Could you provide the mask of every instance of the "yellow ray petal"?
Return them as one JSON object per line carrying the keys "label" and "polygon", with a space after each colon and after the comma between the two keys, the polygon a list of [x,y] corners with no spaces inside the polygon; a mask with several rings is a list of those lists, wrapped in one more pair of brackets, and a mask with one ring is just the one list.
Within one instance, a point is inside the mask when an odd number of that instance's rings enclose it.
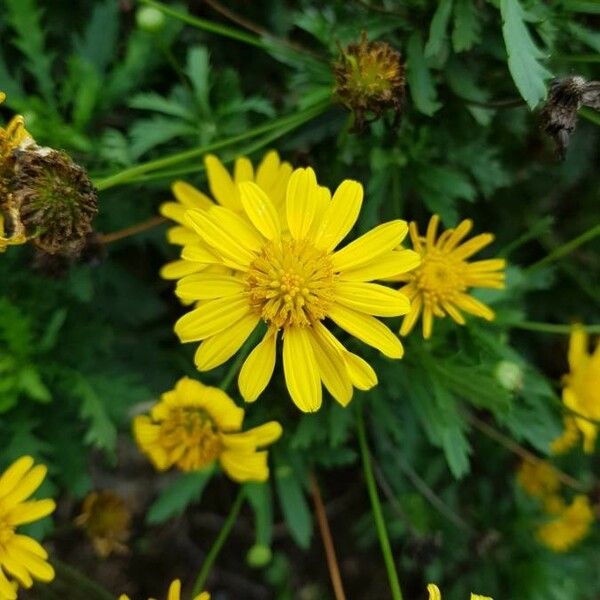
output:
{"label": "yellow ray petal", "polygon": [[243,282],[240,278],[236,278],[232,276],[209,273],[201,273],[188,276],[181,279],[178,283],[176,289],[176,295],[180,298],[187,301],[207,300],[239,294],[243,293],[245,287]]}
{"label": "yellow ray petal", "polygon": [[217,157],[213,155],[207,155],[204,160],[207,174],[210,192],[221,206],[235,210],[239,210],[241,207],[237,188],[228,171]]}
{"label": "yellow ray petal", "polygon": [[427,590],[429,594],[429,600],[442,600],[441,593],[438,587],[434,584],[428,584],[427,589]]}
{"label": "yellow ray petal", "polygon": [[421,295],[415,297],[412,301],[411,307],[411,311],[404,317],[400,330],[400,335],[405,336],[411,332],[415,325],[421,313],[423,305],[423,301]]}
{"label": "yellow ray petal", "polygon": [[188,275],[196,273],[206,267],[206,265],[201,263],[192,262],[185,260],[177,260],[166,264],[161,268],[160,273],[161,278],[168,280],[176,280]]}
{"label": "yellow ray petal", "polygon": [[33,522],[49,515],[55,510],[56,505],[53,499],[46,499],[42,500],[34,500],[20,503],[9,510],[7,518],[11,525],[16,526]]}
{"label": "yellow ray petal", "polygon": [[472,238],[463,244],[459,246],[452,252],[452,256],[456,259],[464,260],[475,254],[489,244],[494,240],[494,236],[488,232],[483,234],[480,234]]}
{"label": "yellow ray petal", "polygon": [[243,182],[250,181],[254,180],[254,171],[253,166],[250,160],[246,157],[240,157],[236,159],[234,167],[234,180],[237,185]]}
{"label": "yellow ray petal", "polygon": [[267,481],[269,474],[269,470],[267,462],[268,453],[266,451],[249,453],[227,450],[222,452],[219,458],[220,464],[229,477],[236,481],[241,482],[253,481],[260,482]]}
{"label": "yellow ray petal", "polygon": [[30,497],[36,491],[43,481],[47,473],[47,467],[44,465],[36,465],[26,472],[22,476],[15,484],[10,492],[2,496],[2,502],[1,506],[4,508],[9,508],[17,504]]}
{"label": "yellow ray petal", "polygon": [[569,340],[568,357],[568,361],[571,372],[572,371],[576,370],[580,364],[586,361],[588,356],[588,336],[581,324],[573,326]]}
{"label": "yellow ray petal", "polygon": [[360,282],[352,282],[340,280],[336,286],[336,301],[345,306],[362,313],[379,316],[397,316],[407,314],[410,310],[411,306],[409,298],[398,291],[379,284]]}
{"label": "yellow ray petal", "polygon": [[322,400],[322,392],[319,368],[311,344],[308,331],[301,328],[289,328],[284,332],[283,347],[283,361],[284,373],[287,387],[294,402],[303,412],[315,412],[320,408]]}
{"label": "yellow ray petal", "polygon": [[289,179],[286,196],[286,210],[288,227],[293,238],[298,239],[303,239],[307,236],[314,218],[317,206],[318,196],[318,192],[316,178],[314,171],[310,167],[306,169],[299,168],[294,171]]}
{"label": "yellow ray petal", "polygon": [[487,320],[493,320],[495,316],[494,312],[485,304],[468,294],[461,293],[456,295],[455,300],[455,304],[460,308],[466,312],[483,318]]}
{"label": "yellow ray petal", "polygon": [[240,371],[238,378],[238,386],[241,394],[246,402],[252,402],[256,400],[268,384],[272,376],[275,365],[276,357],[276,350],[277,330],[271,329],[265,335],[263,339],[252,351],[244,363]]}
{"label": "yellow ray petal", "polygon": [[33,466],[35,460],[30,456],[26,455],[13,462],[4,472],[0,477],[0,499],[12,492],[15,487]]}
{"label": "yellow ray petal", "polygon": [[396,251],[391,251],[382,256],[378,256],[375,260],[355,269],[344,271],[342,277],[345,280],[362,281],[367,281],[383,279],[397,281],[396,276],[407,273],[418,267],[421,262],[421,257],[417,252],[410,250],[400,250]]}
{"label": "yellow ray petal", "polygon": [[246,182],[239,185],[241,202],[248,217],[253,224],[264,237],[271,240],[279,236],[281,229],[281,223],[275,207],[269,198],[262,189],[252,182]]}
{"label": "yellow ray petal", "polygon": [[214,202],[207,196],[196,188],[185,181],[177,180],[172,184],[171,188],[174,195],[178,201],[187,208],[208,209],[214,206]]}

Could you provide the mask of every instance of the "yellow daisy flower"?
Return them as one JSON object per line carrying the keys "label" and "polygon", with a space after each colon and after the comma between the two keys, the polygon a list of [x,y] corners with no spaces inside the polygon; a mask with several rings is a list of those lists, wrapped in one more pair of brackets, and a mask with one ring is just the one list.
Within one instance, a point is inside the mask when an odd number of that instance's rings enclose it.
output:
{"label": "yellow daisy flower", "polygon": [[[428,584],[427,589],[429,596],[429,600],[442,600],[441,592],[438,587],[434,584]],[[469,600],[492,600],[491,597],[484,596],[472,593]]]}
{"label": "yellow daisy flower", "polygon": [[[287,184],[293,168],[289,163],[281,161],[277,152],[269,151],[263,158],[255,171],[251,161],[245,157],[240,157],[235,161],[233,178],[216,156],[208,155],[204,159],[209,188],[214,200],[185,181],[175,181],[171,189],[176,200],[163,203],[160,208],[160,213],[178,224],[168,230],[167,236],[170,243],[183,246],[183,258],[165,265],[161,271],[161,276],[166,279],[178,279],[186,275],[203,271],[212,266],[212,271],[220,264],[219,258],[188,223],[185,217],[186,211],[190,209],[205,210],[216,205],[225,207],[239,213],[243,212],[237,183],[252,181],[261,187],[276,206],[280,206],[284,201]],[[221,266],[220,271],[226,272]]]}
{"label": "yellow daisy flower", "polygon": [[576,325],[572,330],[569,343],[568,360],[570,372],[562,378],[564,384],[562,399],[565,406],[576,414],[565,416],[565,432],[552,443],[551,450],[556,454],[567,451],[583,436],[585,454],[593,452],[598,432],[598,426],[596,422],[600,420],[600,339],[597,343],[594,353],[588,353],[588,337],[582,326]]}
{"label": "yellow daisy flower", "polygon": [[267,460],[268,451],[257,451],[258,447],[264,447],[276,441],[283,431],[279,423],[272,421],[244,432],[241,431],[244,417],[244,410],[238,407],[225,392],[217,388],[206,386],[198,381],[185,377],[176,384],[174,389],[163,394],[160,401],[153,407],[149,415],[136,416],[133,423],[134,436],[140,449],[147,455],[157,470],[164,471],[174,466],[184,471],[196,470],[206,468],[217,460],[229,477],[238,482],[267,480],[269,475]]}
{"label": "yellow daisy flower", "polygon": [[[174,580],[171,584],[169,588],[167,600],[180,600],[181,588],[181,584],[180,580]],[[210,594],[207,592],[203,592],[193,598],[193,600],[210,600]],[[128,596],[123,594],[119,598],[119,600],[130,600]],[[155,600],[150,598],[149,600]]]}
{"label": "yellow daisy flower", "polygon": [[322,382],[337,401],[346,406],[351,399],[354,388],[369,389],[377,383],[375,372],[365,361],[347,350],[322,322],[327,318],[352,335],[391,358],[400,359],[403,354],[402,344],[392,331],[374,316],[401,316],[410,310],[410,302],[403,293],[369,282],[410,270],[420,262],[416,252],[397,249],[408,230],[406,222],[398,220],[382,224],[339,250],[334,251],[354,226],[362,204],[363,188],[357,181],[345,180],[337,189],[332,199],[328,189],[318,185],[314,171],[309,168],[295,170],[289,180],[284,204],[279,208],[259,186],[251,182],[239,183],[240,200],[247,218],[228,208],[216,207],[207,211],[189,210],[186,216],[188,222],[232,273],[224,276],[201,273],[184,278],[178,284],[177,293],[183,300],[199,302],[198,306],[176,322],[175,330],[182,342],[202,341],[195,356],[196,367],[202,371],[217,367],[236,353],[261,320],[268,326],[267,333],[245,361],[238,378],[240,391],[246,401],[255,401],[271,379],[275,364],[277,339],[281,330],[283,341],[283,367],[287,387],[294,402],[304,412],[318,411],[322,401]]}
{"label": "yellow daisy flower", "polygon": [[492,259],[468,262],[469,258],[493,241],[493,235],[488,233],[480,234],[465,242],[461,243],[473,226],[471,219],[464,220],[454,229],[449,229],[437,236],[439,216],[434,214],[429,221],[426,236],[420,236],[416,222],[410,223],[410,235],[414,249],[422,256],[421,267],[393,279],[407,283],[399,290],[411,298],[411,311],[405,316],[399,333],[404,336],[408,335],[421,315],[423,336],[427,340],[432,334],[434,317],[442,318],[448,314],[457,324],[465,325],[464,312],[490,320],[494,319],[494,313],[489,307],[467,293],[468,289],[474,287],[499,289],[504,287],[504,277],[505,259]]}
{"label": "yellow daisy flower", "polygon": [[519,467],[517,474],[517,479],[520,485],[530,496],[542,499],[557,492],[561,484],[556,470],[550,463],[543,461],[524,460]]}
{"label": "yellow daisy flower", "polygon": [[557,517],[539,527],[536,533],[538,540],[544,545],[555,552],[566,552],[583,539],[587,534],[595,518],[594,513],[590,505],[588,497],[584,495],[577,495],[569,506],[564,507],[562,511],[558,512]]}
{"label": "yellow daisy flower", "polygon": [[47,560],[48,554],[38,542],[28,536],[17,533],[18,526],[36,521],[52,513],[56,507],[52,499],[34,500],[27,500],[38,488],[44,479],[48,469],[43,465],[34,465],[34,459],[25,455],[13,463],[0,477],[0,600],[16,600],[18,585],[27,589],[33,585],[34,579],[44,582],[50,582],[54,577],[54,570]]}

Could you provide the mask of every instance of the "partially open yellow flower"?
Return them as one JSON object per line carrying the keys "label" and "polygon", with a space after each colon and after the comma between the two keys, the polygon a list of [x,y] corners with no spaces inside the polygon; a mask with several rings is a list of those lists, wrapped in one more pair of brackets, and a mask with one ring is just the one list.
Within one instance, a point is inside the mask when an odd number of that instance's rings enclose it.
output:
{"label": "partially open yellow flower", "polygon": [[463,220],[456,228],[447,230],[437,236],[439,221],[438,215],[432,215],[425,236],[420,236],[416,222],[410,223],[410,235],[414,249],[422,256],[421,265],[413,271],[394,278],[394,280],[407,282],[400,290],[411,299],[411,310],[404,319],[399,333],[404,336],[408,335],[422,314],[423,338],[430,338],[433,328],[434,317],[442,318],[448,315],[459,325],[465,325],[464,312],[489,320],[494,319],[494,313],[488,306],[467,293],[471,287],[488,288],[504,288],[505,259],[492,259],[468,262],[469,258],[493,241],[493,235],[488,233],[480,234],[465,242],[461,243],[473,226],[471,219]]}
{"label": "partially open yellow flower", "polygon": [[397,249],[408,230],[407,224],[400,220],[382,224],[339,250],[335,250],[355,224],[362,206],[363,188],[357,181],[346,180],[340,184],[332,198],[328,189],[318,185],[314,171],[310,168],[295,170],[288,181],[285,204],[279,206],[256,184],[249,182],[239,184],[240,200],[245,216],[225,207],[188,211],[185,218],[218,258],[218,263],[231,270],[229,276],[200,273],[183,278],[178,284],[177,293],[182,300],[198,302],[198,306],[178,321],[174,329],[182,342],[203,341],[195,356],[196,366],[203,371],[217,367],[234,355],[261,321],[268,327],[265,337],[252,351],[241,369],[238,381],[241,393],[246,401],[255,401],[270,381],[275,366],[277,337],[281,331],[283,340],[283,366],[287,387],[294,402],[303,411],[314,412],[322,405],[322,383],[343,407],[351,400],[353,388],[370,389],[378,382],[374,371],[365,361],[347,350],[323,323],[329,319],[352,335],[391,358],[400,359],[403,354],[402,342],[375,316],[394,316],[406,314],[410,309],[409,299],[401,292],[370,282],[413,269],[420,262],[416,252]]}
{"label": "partially open yellow flower", "polygon": [[[180,580],[175,580],[170,584],[167,600],[181,600],[181,584]],[[193,600],[210,600],[210,594],[207,592],[203,592],[193,598]],[[130,600],[127,595],[121,595],[118,600]],[[149,600],[155,600],[150,598]]]}
{"label": "partially open yellow flower", "polygon": [[174,389],[163,394],[160,401],[152,408],[149,416],[143,415],[134,418],[133,431],[139,447],[149,458],[157,470],[164,471],[174,466],[184,471],[198,470],[208,467],[218,460],[224,471],[236,482],[268,480],[269,472],[267,461],[268,452],[256,450],[275,442],[281,435],[282,429],[278,422],[272,421],[244,432],[242,428],[244,413],[225,392],[217,388],[206,386],[198,381],[183,377],[176,385]]}
{"label": "partially open yellow flower", "polygon": [[[427,589],[429,596],[429,600],[442,600],[441,592],[438,587],[434,584],[428,584]],[[492,600],[491,597],[484,596],[472,593],[469,600]]]}
{"label": "partially open yellow flower", "polygon": [[563,377],[564,386],[562,396],[563,404],[574,413],[565,417],[565,432],[553,442],[551,449],[556,454],[568,451],[583,435],[584,453],[593,453],[598,432],[598,421],[600,421],[600,340],[592,354],[588,352],[589,341],[586,332],[580,325],[575,325],[572,330],[569,343],[568,360],[570,372]]}
{"label": "partially open yellow flower", "polygon": [[56,507],[52,499],[28,500],[43,482],[48,469],[43,465],[35,465],[31,456],[24,456],[13,463],[0,477],[0,600],[17,600],[17,587],[30,588],[35,580],[50,582],[54,577],[54,569],[47,561],[48,555],[42,546],[31,537],[17,533],[17,528],[22,525],[36,521],[52,513]]}
{"label": "partially open yellow flower", "polygon": [[167,231],[168,240],[173,244],[184,246],[183,258],[165,265],[161,271],[162,277],[166,279],[178,279],[186,275],[206,270],[215,271],[215,266],[218,262],[211,249],[188,223],[185,217],[186,211],[190,209],[205,210],[216,205],[226,207],[239,213],[243,213],[238,186],[241,182],[252,181],[261,187],[276,206],[280,206],[284,201],[287,184],[293,168],[289,163],[281,161],[276,151],[269,151],[263,158],[255,171],[249,158],[241,157],[235,160],[233,178],[218,158],[213,155],[206,156],[204,161],[210,191],[214,200],[193,186],[183,181],[177,181],[172,184],[172,190],[175,200],[163,203],[160,208],[162,215],[178,223]]}
{"label": "partially open yellow flower", "polygon": [[555,552],[565,552],[569,550],[583,539],[588,533],[595,516],[588,497],[584,495],[577,495],[570,505],[564,507],[562,511],[558,512],[555,518],[544,524],[539,527],[536,533],[538,540],[543,544]]}

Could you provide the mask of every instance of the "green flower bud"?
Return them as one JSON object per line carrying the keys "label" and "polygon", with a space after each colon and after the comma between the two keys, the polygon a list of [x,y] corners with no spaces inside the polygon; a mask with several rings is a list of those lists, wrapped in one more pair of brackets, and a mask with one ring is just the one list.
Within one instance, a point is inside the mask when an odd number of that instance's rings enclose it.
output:
{"label": "green flower bud", "polygon": [[502,387],[512,392],[518,391],[522,388],[524,375],[521,366],[511,361],[503,360],[497,363],[494,373],[495,377]]}
{"label": "green flower bud", "polygon": [[253,568],[263,568],[271,562],[272,556],[272,552],[269,547],[261,544],[256,544],[250,548],[247,554],[246,559],[249,566]]}
{"label": "green flower bud", "polygon": [[165,17],[163,12],[155,8],[146,6],[139,8],[136,14],[136,19],[137,25],[140,29],[149,33],[156,33],[163,30],[165,22]]}

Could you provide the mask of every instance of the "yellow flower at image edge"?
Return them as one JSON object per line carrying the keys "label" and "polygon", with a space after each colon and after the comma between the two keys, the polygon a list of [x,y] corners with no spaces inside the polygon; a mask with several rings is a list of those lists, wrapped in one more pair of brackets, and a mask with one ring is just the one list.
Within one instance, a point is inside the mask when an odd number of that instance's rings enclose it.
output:
{"label": "yellow flower at image edge", "polygon": [[54,577],[54,568],[47,562],[48,554],[38,542],[28,536],[17,533],[18,526],[36,521],[51,514],[56,507],[52,499],[34,500],[27,500],[38,488],[44,479],[48,469],[42,465],[34,465],[34,460],[29,456],[24,456],[13,463],[0,477],[0,600],[17,600],[17,587],[30,588],[35,580],[49,583]]}
{"label": "yellow flower at image edge", "polygon": [[400,331],[403,336],[408,335],[422,314],[422,329],[424,338],[430,338],[433,328],[434,318],[442,318],[448,315],[457,323],[461,325],[465,324],[464,312],[489,320],[494,319],[494,313],[488,306],[467,293],[471,287],[500,289],[504,287],[504,269],[506,265],[505,259],[490,259],[471,262],[466,260],[493,241],[493,235],[488,233],[480,234],[465,242],[461,242],[471,229],[473,224],[471,220],[464,220],[454,229],[448,229],[438,236],[439,215],[432,215],[425,236],[420,236],[416,223],[410,223],[410,235],[414,249],[422,256],[421,266],[411,272],[392,279],[407,282],[400,290],[410,298],[412,303],[411,310],[404,319]]}
{"label": "yellow flower at image edge", "polygon": [[576,325],[572,330],[569,342],[568,359],[570,372],[563,377],[564,387],[562,397],[564,405],[574,413],[565,417],[565,432],[552,443],[551,449],[553,453],[558,454],[565,452],[575,445],[583,435],[584,452],[589,454],[593,452],[598,432],[598,425],[596,421],[600,421],[600,340],[596,345],[594,353],[588,353],[588,337],[582,326]]}
{"label": "yellow flower at image edge", "polygon": [[587,496],[583,495],[578,495],[573,499],[572,503],[559,511],[556,517],[538,528],[536,534],[539,541],[544,545],[555,552],[566,552],[583,539],[587,534],[595,518],[594,513]]}
{"label": "yellow flower at image edge", "polygon": [[[181,600],[181,583],[179,580],[175,580],[170,585],[168,593],[167,600]],[[192,600],[210,600],[210,594],[207,592],[203,592],[193,598]],[[118,600],[130,600],[127,595],[121,595]]]}
{"label": "yellow flower at image edge", "polygon": [[182,342],[202,341],[195,356],[196,367],[202,371],[217,367],[235,354],[261,321],[269,327],[265,336],[249,355],[241,369],[238,380],[240,391],[246,401],[255,401],[268,384],[274,371],[277,339],[281,331],[283,340],[283,366],[286,384],[293,401],[304,412],[318,411],[322,401],[322,383],[344,407],[351,399],[354,387],[365,391],[377,383],[375,372],[363,359],[348,351],[323,323],[326,318],[363,342],[374,347],[390,358],[399,359],[403,354],[402,343],[376,316],[401,316],[410,310],[410,302],[403,293],[371,282],[413,269],[420,263],[416,252],[397,249],[408,230],[406,222],[398,220],[382,224],[339,250],[334,251],[355,224],[362,206],[363,188],[358,182],[345,180],[332,197],[328,189],[317,185],[314,170],[296,169],[289,178],[284,205],[278,208],[260,187],[249,181],[238,186],[245,216],[223,207],[188,211],[185,218],[231,274],[200,273],[182,278],[175,293],[183,300],[197,303],[197,307],[176,322],[175,330]]}
{"label": "yellow flower at image edge", "polygon": [[243,212],[238,184],[247,181],[252,181],[261,187],[276,206],[281,206],[284,200],[287,183],[292,172],[292,167],[289,163],[281,161],[276,151],[269,151],[263,158],[256,170],[248,158],[242,157],[235,160],[233,178],[218,158],[212,155],[206,156],[204,160],[209,188],[214,200],[183,180],[172,183],[172,190],[175,200],[163,203],[160,208],[161,214],[178,224],[168,230],[167,237],[170,243],[184,247],[184,258],[172,262],[164,266],[161,271],[161,276],[166,279],[177,279],[190,274],[206,270],[228,272],[225,268],[219,266],[219,258],[188,223],[185,216],[187,210],[194,209],[205,210],[217,205],[225,207],[240,213]]}
{"label": "yellow flower at image edge", "polygon": [[163,394],[160,401],[152,408],[149,416],[142,415],[135,418],[133,424],[134,435],[138,445],[160,472],[175,466],[184,471],[198,470],[209,466],[217,460],[229,477],[238,482],[251,481],[265,481],[269,475],[267,452],[256,450],[275,442],[283,432],[279,423],[272,421],[244,432],[241,431],[245,411],[238,407],[228,395],[220,389],[203,385],[198,381],[183,377],[172,390]]}
{"label": "yellow flower at image edge", "polygon": [[[429,600],[442,600],[441,593],[437,585],[433,584],[428,584],[427,589],[429,596]],[[492,600],[492,597],[484,596],[472,593],[469,600]]]}

